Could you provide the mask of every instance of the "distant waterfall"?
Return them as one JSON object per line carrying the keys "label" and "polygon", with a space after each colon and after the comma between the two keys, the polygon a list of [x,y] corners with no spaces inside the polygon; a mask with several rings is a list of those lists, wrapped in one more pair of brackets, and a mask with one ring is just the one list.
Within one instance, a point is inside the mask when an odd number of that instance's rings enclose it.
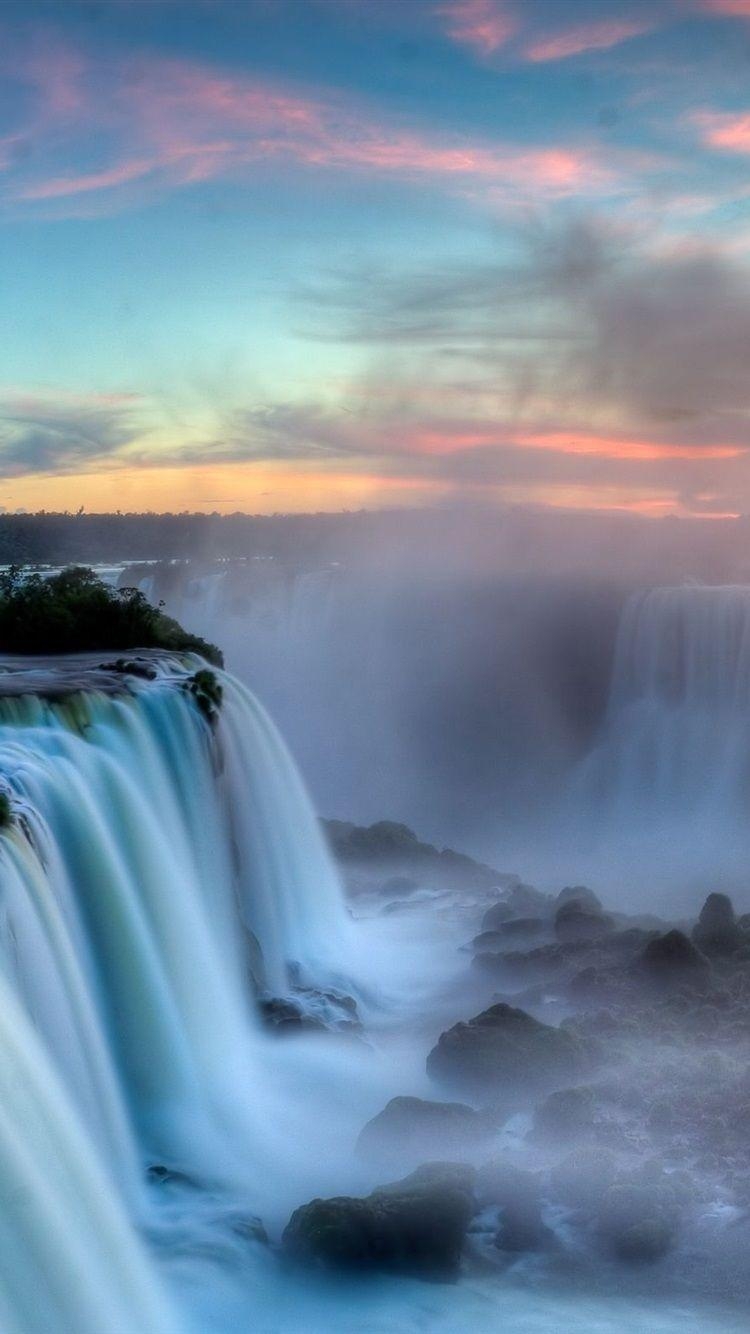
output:
{"label": "distant waterfall", "polygon": [[593,827],[595,839],[616,859],[622,843],[647,853],[646,866],[672,868],[700,877],[708,873],[717,884],[724,874],[741,884],[750,846],[750,586],[684,586],[652,589],[632,596],[625,606],[618,632],[608,708],[595,745],[570,779],[565,806],[571,820]]}
{"label": "distant waterfall", "polygon": [[232,1151],[252,1168],[271,1141],[252,1082],[263,1079],[253,1004],[257,986],[283,993],[296,979],[329,984],[347,970],[348,924],[337,880],[300,779],[271,721],[250,694],[227,674],[217,673],[225,693],[213,728],[185,686],[198,661],[183,664],[163,656],[156,681],[128,677],[128,690],[69,692],[52,673],[34,695],[19,694],[12,674],[0,676],[0,773],[13,816],[0,835],[0,1327],[9,1334],[159,1334],[171,1328],[127,1215],[144,1215],[145,1165],[161,1161],[218,1180]]}

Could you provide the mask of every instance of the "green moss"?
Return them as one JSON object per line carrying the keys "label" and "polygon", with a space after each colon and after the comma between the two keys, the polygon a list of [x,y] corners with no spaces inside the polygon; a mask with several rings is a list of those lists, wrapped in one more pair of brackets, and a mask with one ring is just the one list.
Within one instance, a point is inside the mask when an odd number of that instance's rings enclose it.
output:
{"label": "green moss", "polygon": [[224,664],[219,648],[196,636],[188,634],[177,622],[149,603],[141,591],[135,588],[114,588],[105,584],[87,567],[70,566],[50,579],[36,574],[25,577],[19,567],[12,567],[0,576],[0,652],[23,654],[51,654],[90,651],[158,648],[177,653],[196,652],[218,667]]}

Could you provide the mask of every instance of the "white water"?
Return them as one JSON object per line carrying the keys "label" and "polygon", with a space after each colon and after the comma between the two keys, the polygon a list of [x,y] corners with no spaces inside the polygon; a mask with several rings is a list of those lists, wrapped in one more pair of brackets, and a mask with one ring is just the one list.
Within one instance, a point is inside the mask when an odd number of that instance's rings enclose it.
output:
{"label": "white water", "polygon": [[563,800],[563,822],[573,835],[580,874],[595,874],[608,864],[611,884],[636,886],[630,901],[642,907],[676,906],[693,907],[692,894],[708,888],[722,888],[736,894],[741,905],[748,903],[747,872],[750,847],[750,586],[682,586],[652,589],[632,596],[625,606],[618,631],[609,699],[604,720],[589,754],[573,771]]}
{"label": "white water", "polygon": [[347,960],[347,924],[337,879],[292,762],[266,715],[242,686],[220,673],[225,698],[215,736],[182,686],[186,673],[164,659],[161,679],[120,697],[91,692],[55,706],[28,695],[0,699],[0,769],[13,800],[16,821],[0,840],[0,1285],[6,1309],[1,1329],[26,1334],[101,1334],[112,1329],[144,1334],[172,1328],[158,1286],[127,1216],[157,1225],[144,1185],[146,1164],[168,1162],[201,1179],[251,1182],[266,1154],[278,1153],[273,1119],[252,1084],[267,1082],[254,1014],[254,980],[284,992],[299,968],[306,980],[328,983]]}
{"label": "white water", "polygon": [[[379,974],[404,1013],[383,1015],[373,1049],[268,1039],[257,1029],[253,1000],[258,979],[271,990],[285,990],[297,976],[329,986],[357,969],[357,946],[308,799],[276,729],[246,690],[226,675],[219,727],[214,734],[182,687],[183,670],[163,659],[160,680],[135,684],[133,697],[90,692],[54,706],[31,697],[0,699],[0,770],[12,794],[18,823],[0,837],[0,1330],[8,1334],[222,1334],[241,1327],[262,1334],[376,1333],[550,1331],[568,1327],[584,1334],[674,1334],[691,1318],[706,1334],[743,1328],[734,1314],[636,1301],[531,1290],[494,1275],[441,1290],[385,1278],[359,1286],[290,1272],[270,1252],[233,1231],[232,1216],[261,1211],[274,1235],[300,1200],[375,1185],[377,1168],[352,1164],[352,1145],[364,1121],[398,1091],[428,1095],[423,1058],[439,1028],[454,1016],[468,961],[454,947],[472,933],[474,922],[429,904],[406,925],[396,916],[379,918],[368,930],[370,977]],[[158,1192],[146,1184],[146,1167],[165,1162],[196,1182]]]}

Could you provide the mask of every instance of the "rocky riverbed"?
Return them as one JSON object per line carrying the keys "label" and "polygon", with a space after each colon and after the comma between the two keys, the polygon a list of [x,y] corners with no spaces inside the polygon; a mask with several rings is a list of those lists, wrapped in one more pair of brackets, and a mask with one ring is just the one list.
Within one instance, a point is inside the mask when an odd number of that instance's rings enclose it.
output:
{"label": "rocky riverbed", "polygon": [[[726,895],[708,892],[692,917],[677,921],[621,913],[586,886],[566,886],[550,894],[507,874],[488,889],[486,866],[467,875],[477,909],[464,905],[458,920],[472,926],[453,946],[466,965],[463,990],[452,988],[453,1019],[430,1037],[430,1021],[422,1021],[426,1083],[417,1097],[408,1085],[360,1127],[354,1150],[379,1182],[371,1192],[315,1199],[295,1210],[283,1235],[283,1249],[297,1262],[330,1268],[389,1271],[439,1281],[490,1271],[616,1289],[623,1284],[748,1301],[750,1284],[744,1259],[750,1240],[750,916],[738,915]],[[424,895],[442,912],[455,898],[461,863],[406,836],[401,826],[378,826],[390,847],[384,860],[373,851],[379,834],[335,830],[352,855],[348,867],[355,906],[366,896],[373,912],[414,916]]]}

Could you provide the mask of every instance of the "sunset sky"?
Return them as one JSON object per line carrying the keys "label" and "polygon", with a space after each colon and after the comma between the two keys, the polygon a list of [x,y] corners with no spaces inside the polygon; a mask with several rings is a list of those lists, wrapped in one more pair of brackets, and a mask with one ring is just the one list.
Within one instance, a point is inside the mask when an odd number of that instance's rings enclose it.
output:
{"label": "sunset sky", "polygon": [[264,512],[484,501],[711,516],[750,512],[750,0],[155,0],[6,0],[0,7],[0,285],[3,332],[0,371],[0,505],[6,508],[175,509]]}

